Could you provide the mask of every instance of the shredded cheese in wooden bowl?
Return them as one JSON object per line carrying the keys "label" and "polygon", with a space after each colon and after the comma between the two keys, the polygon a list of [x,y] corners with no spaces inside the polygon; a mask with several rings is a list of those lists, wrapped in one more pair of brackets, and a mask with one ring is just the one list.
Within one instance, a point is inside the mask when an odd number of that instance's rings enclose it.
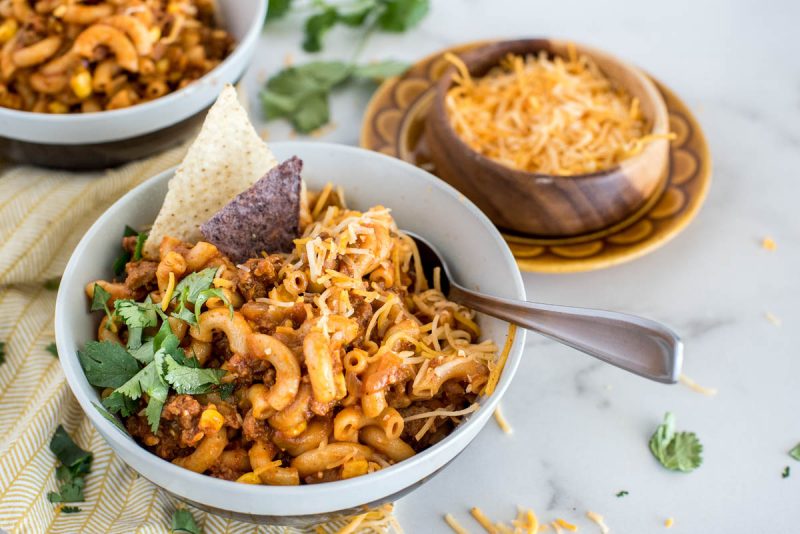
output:
{"label": "shredded cheese in wooden bowl", "polygon": [[444,56],[457,68],[453,85],[447,92],[445,103],[451,125],[460,138],[475,151],[510,168],[540,174],[571,176],[603,171],[640,152],[647,143],[657,139],[674,137],[671,133],[651,134],[652,126],[641,111],[639,100],[611,81],[588,55],[577,53],[573,44],[567,46],[567,57],[551,56],[545,50],[533,55],[509,54],[485,75],[475,80],[461,58],[449,53]]}

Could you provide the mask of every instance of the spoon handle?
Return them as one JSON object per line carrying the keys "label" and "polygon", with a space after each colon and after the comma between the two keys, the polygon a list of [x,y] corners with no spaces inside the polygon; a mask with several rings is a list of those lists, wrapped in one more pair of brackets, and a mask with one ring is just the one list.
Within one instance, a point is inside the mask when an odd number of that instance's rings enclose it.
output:
{"label": "spoon handle", "polygon": [[681,370],[683,346],[681,340],[671,329],[655,321],[631,315],[610,311],[535,303],[494,297],[451,284],[449,298],[470,308],[534,331],[616,366],[652,380],[669,384],[677,382]]}

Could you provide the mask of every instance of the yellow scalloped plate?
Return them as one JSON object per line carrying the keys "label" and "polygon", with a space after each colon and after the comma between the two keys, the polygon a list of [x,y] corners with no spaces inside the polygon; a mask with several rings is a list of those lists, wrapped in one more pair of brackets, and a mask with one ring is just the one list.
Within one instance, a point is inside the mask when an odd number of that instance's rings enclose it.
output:
{"label": "yellow scalloped plate", "polygon": [[[547,273],[562,273],[588,271],[613,266],[642,256],[661,246],[683,230],[696,215],[705,199],[711,182],[711,158],[706,140],[699,125],[685,104],[668,88],[654,80],[665,99],[669,111],[671,128],[678,136],[671,146],[670,169],[665,186],[644,206],[616,225],[593,233],[562,238],[557,238],[502,232],[522,270]],[[367,108],[362,126],[360,143],[362,147],[403,159],[435,174],[436,170],[430,160],[423,134],[426,114],[434,93],[434,85],[448,65],[441,56],[446,52],[463,53],[487,41],[464,44],[424,58],[411,67],[403,76],[384,82],[376,92]]]}

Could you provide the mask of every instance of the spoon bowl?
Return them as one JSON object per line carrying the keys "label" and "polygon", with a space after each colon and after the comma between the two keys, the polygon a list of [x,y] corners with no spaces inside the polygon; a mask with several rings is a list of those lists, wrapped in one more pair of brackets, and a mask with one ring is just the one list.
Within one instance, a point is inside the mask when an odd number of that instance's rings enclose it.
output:
{"label": "spoon bowl", "polygon": [[490,296],[464,287],[455,281],[443,257],[429,241],[413,232],[403,231],[416,242],[426,277],[436,282],[448,299],[491,316],[505,320],[553,339],[613,365],[649,379],[666,384],[675,384],[679,379],[683,358],[683,344],[678,335],[664,324],[637,316],[611,311],[536,303]]}

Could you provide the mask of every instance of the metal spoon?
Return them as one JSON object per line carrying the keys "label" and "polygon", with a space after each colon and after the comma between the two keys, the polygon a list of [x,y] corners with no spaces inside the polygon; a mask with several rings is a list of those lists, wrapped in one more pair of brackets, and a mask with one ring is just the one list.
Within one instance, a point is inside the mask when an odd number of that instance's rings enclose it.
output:
{"label": "metal spoon", "polygon": [[676,383],[680,374],[683,357],[683,345],[676,333],[666,326],[655,321],[631,315],[610,311],[535,303],[490,296],[464,287],[455,282],[446,263],[435,247],[419,235],[403,231],[416,241],[425,271],[429,278],[435,267],[441,267],[441,289],[449,299],[470,308],[536,332],[611,364],[646,378],[669,384]]}

